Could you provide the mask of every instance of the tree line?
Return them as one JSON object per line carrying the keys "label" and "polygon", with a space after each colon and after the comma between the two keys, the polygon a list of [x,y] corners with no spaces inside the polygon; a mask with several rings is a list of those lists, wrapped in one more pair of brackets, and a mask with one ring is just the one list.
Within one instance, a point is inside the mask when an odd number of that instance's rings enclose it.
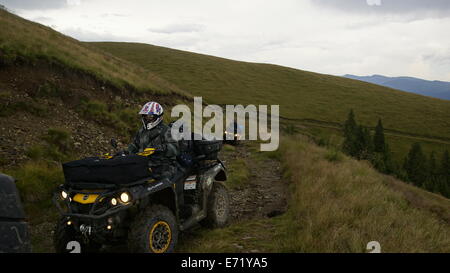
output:
{"label": "tree line", "polygon": [[373,134],[369,128],[357,124],[353,110],[351,110],[343,126],[344,140],[342,149],[345,153],[359,160],[367,160],[379,171],[386,174],[393,175],[405,181],[432,192],[439,193],[450,199],[450,159],[448,149],[442,155],[438,155],[433,151],[428,157],[423,151],[420,143],[414,143],[411,147],[408,154],[405,158],[403,164],[399,164],[393,161],[390,148],[385,138],[383,124],[380,118]]}

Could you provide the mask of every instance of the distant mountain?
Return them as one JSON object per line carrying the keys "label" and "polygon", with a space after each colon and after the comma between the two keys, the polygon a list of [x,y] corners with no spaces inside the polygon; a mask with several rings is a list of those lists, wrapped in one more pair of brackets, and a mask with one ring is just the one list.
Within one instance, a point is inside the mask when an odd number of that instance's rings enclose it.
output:
{"label": "distant mountain", "polygon": [[357,76],[348,74],[343,76],[348,78],[367,82],[408,92],[443,99],[450,100],[450,82],[436,81],[430,81],[417,78],[409,77],[388,77],[380,75],[366,76]]}

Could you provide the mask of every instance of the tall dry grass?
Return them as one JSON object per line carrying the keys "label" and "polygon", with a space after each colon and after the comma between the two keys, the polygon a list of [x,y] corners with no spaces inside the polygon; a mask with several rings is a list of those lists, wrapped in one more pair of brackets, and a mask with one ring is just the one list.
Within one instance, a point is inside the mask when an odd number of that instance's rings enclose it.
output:
{"label": "tall dry grass", "polygon": [[[378,241],[381,245],[383,252],[450,252],[450,230],[448,224],[429,211],[415,208],[409,204],[402,194],[391,189],[388,185],[390,178],[378,173],[367,163],[354,160],[342,155],[342,160],[328,160],[330,152],[311,143],[303,138],[294,138],[285,140],[282,146],[280,155],[287,175],[292,183],[292,197],[288,214],[281,220],[278,249],[282,251],[295,252],[366,252],[366,244],[371,241]],[[440,205],[450,207],[450,201],[444,200]]]}

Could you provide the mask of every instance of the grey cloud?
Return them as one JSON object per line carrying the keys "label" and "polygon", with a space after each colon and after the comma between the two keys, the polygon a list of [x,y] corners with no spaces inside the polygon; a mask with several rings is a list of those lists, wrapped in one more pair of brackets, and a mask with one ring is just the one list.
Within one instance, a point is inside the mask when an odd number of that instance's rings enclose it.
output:
{"label": "grey cloud", "polygon": [[428,54],[426,54],[422,55],[422,60],[431,64],[435,66],[444,66],[450,68],[450,49],[449,51],[444,53],[444,52],[437,53],[435,52]]}
{"label": "grey cloud", "polygon": [[149,28],[148,31],[155,33],[167,34],[184,33],[190,33],[199,32],[205,28],[201,25],[197,24],[173,24],[158,28]]}
{"label": "grey cloud", "polygon": [[[311,0],[313,4],[322,7],[327,7],[347,12],[360,13],[398,14],[410,14],[415,15],[415,17],[450,17],[450,1],[446,0],[344,0],[346,1],[338,0]],[[376,3],[381,3],[381,5],[376,5]],[[372,5],[367,4],[372,2]]]}
{"label": "grey cloud", "polygon": [[6,8],[11,9],[35,10],[55,9],[62,8],[66,7],[68,4],[67,5],[67,0],[37,0],[39,1],[33,0],[0,0],[0,4],[5,6]]}

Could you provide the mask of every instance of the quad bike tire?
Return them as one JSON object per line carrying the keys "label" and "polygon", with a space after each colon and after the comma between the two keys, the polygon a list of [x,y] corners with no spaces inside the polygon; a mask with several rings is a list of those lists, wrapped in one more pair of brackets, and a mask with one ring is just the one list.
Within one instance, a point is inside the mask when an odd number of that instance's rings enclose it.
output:
{"label": "quad bike tire", "polygon": [[68,246],[69,242],[73,241],[78,242],[80,247],[79,251],[82,253],[95,253],[100,252],[102,245],[95,242],[90,242],[88,243],[82,242],[75,232],[73,225],[67,225],[65,218],[61,218],[56,225],[54,233],[53,242],[54,248],[56,253],[69,253],[73,251],[78,251],[73,249]]}
{"label": "quad bike tire", "polygon": [[225,186],[221,183],[215,182],[211,191],[208,198],[207,209],[207,214],[206,218],[201,221],[200,224],[206,227],[211,228],[220,228],[225,227],[228,223],[230,212],[230,201],[228,192]]}
{"label": "quad bike tire", "polygon": [[128,243],[129,251],[136,253],[169,253],[173,252],[178,240],[178,228],[175,216],[169,208],[161,205],[151,205],[139,214],[131,225],[128,237]]}

